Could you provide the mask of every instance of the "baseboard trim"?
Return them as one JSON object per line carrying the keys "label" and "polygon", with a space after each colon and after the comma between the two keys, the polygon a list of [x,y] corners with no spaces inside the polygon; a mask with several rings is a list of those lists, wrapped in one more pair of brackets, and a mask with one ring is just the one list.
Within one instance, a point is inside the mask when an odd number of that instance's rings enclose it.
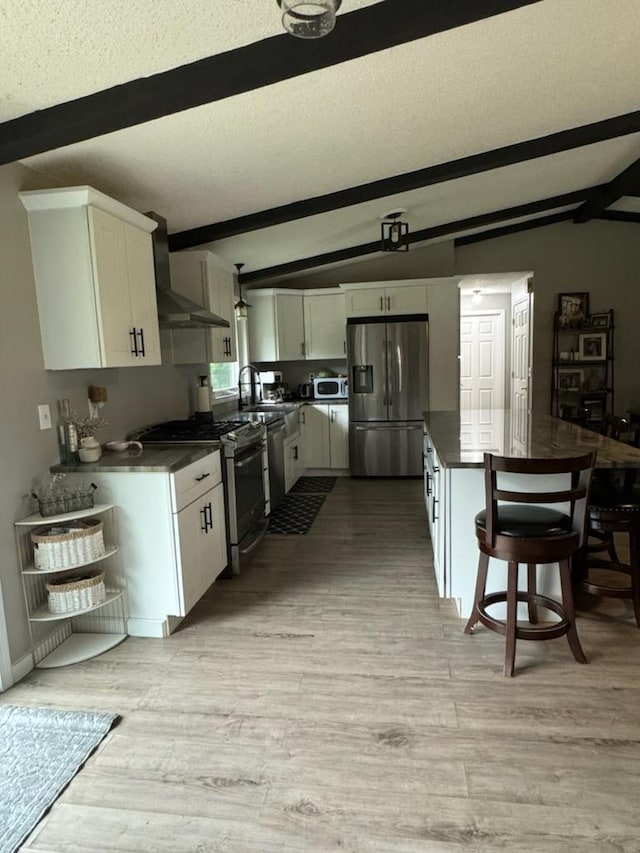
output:
{"label": "baseboard trim", "polygon": [[15,684],[21,680],[33,670],[35,665],[32,652],[28,652],[14,664],[12,664],[12,677]]}
{"label": "baseboard trim", "polygon": [[165,638],[169,636],[170,632],[170,627],[167,619],[159,619],[139,618],[129,617],[127,621],[127,633],[131,636],[138,637]]}

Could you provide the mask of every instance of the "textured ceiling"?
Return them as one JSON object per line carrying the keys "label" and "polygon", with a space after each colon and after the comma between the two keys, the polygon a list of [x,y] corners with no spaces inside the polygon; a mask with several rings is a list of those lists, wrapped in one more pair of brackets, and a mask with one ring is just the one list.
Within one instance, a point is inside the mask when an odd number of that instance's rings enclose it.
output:
{"label": "textured ceiling", "polygon": [[[279,83],[29,158],[26,164],[64,184],[90,184],[141,211],[152,209],[166,216],[171,233],[233,218],[545,135],[639,109],[640,17],[637,0],[545,0],[539,3]],[[0,97],[0,122],[281,33],[276,0],[192,0],[183,4],[162,0],[59,0],[55,3],[9,0],[0,6],[0,28],[3,34],[3,79]],[[211,247],[231,261],[244,260],[247,272],[377,239],[379,214],[396,206],[408,207],[412,231],[608,182],[640,156],[640,140],[637,134],[217,241]],[[373,3],[343,0],[342,14]]]}

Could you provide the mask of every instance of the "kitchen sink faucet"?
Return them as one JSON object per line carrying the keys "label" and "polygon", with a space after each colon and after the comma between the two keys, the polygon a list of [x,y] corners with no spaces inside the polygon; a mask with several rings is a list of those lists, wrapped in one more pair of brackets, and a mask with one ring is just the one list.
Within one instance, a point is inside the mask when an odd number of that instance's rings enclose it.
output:
{"label": "kitchen sink faucet", "polygon": [[250,386],[251,390],[250,395],[250,401],[252,405],[256,405],[256,380],[260,389],[259,396],[262,401],[262,389],[259,371],[255,365],[250,363],[240,367],[238,378],[238,386],[239,394],[238,407],[241,411],[243,407],[242,386],[242,375],[244,371],[248,369],[250,372]]}

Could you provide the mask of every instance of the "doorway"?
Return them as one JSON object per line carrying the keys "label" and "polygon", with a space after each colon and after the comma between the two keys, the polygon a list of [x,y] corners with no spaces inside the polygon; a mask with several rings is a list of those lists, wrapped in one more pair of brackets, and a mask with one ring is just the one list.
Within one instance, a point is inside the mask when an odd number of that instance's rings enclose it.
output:
{"label": "doorway", "polygon": [[517,273],[462,277],[460,284],[460,387],[461,449],[491,452],[507,455],[526,450],[528,414],[531,408],[532,282],[531,273]]}

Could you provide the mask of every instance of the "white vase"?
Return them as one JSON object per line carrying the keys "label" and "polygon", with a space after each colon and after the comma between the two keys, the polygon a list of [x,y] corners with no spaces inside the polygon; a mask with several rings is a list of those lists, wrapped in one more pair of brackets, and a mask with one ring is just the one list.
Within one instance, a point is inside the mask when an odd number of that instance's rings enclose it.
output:
{"label": "white vase", "polygon": [[100,444],[94,436],[88,436],[90,437],[81,438],[79,442],[79,448],[78,453],[80,461],[85,463],[96,462],[101,458],[102,453],[102,449]]}

